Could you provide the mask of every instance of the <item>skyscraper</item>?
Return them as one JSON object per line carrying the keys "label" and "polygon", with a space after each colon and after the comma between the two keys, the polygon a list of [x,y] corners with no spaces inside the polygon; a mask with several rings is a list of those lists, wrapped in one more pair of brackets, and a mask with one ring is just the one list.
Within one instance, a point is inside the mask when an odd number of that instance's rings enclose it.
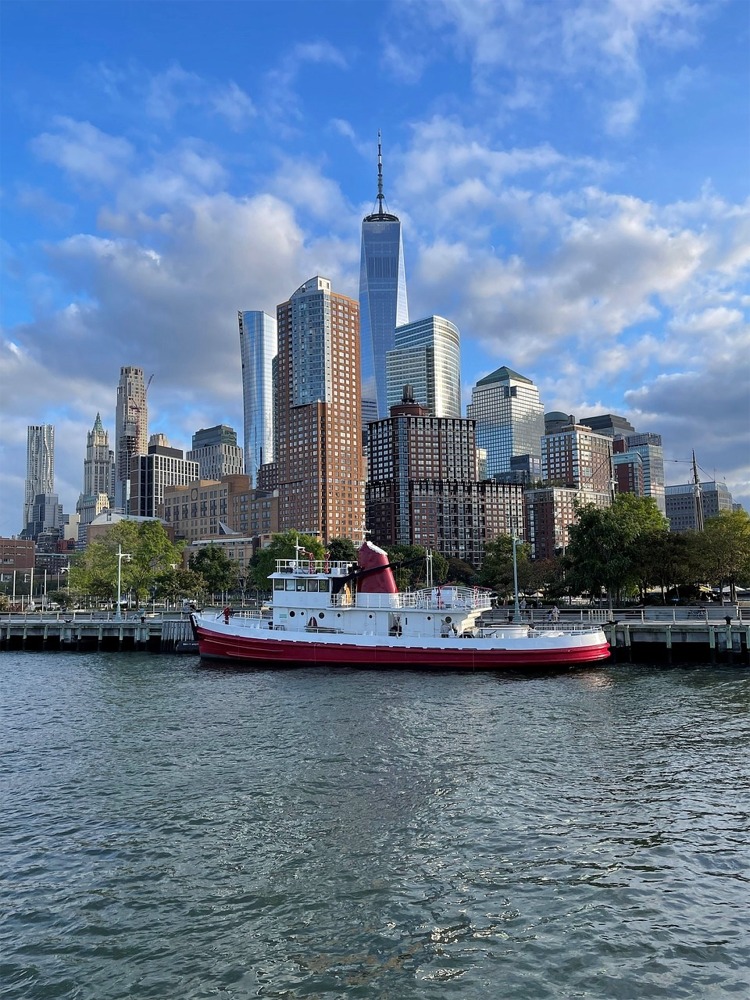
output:
{"label": "skyscraper", "polygon": [[93,495],[104,494],[113,499],[114,493],[113,473],[114,461],[114,454],[109,445],[108,432],[104,429],[99,412],[97,413],[93,428],[87,435],[87,442],[86,455],[84,462],[84,476],[83,495]]}
{"label": "skyscraper", "polygon": [[84,475],[83,490],[78,499],[75,510],[79,516],[78,535],[78,545],[86,545],[88,526],[100,513],[114,504],[114,452],[110,449],[108,433],[103,426],[98,412],[93,427],[87,434],[86,455],[84,461]]}
{"label": "skyscraper", "polygon": [[258,468],[274,460],[273,397],[273,361],[277,351],[277,320],[261,311],[238,312],[242,373],[244,421],[244,449],[245,471],[254,487],[258,485]]}
{"label": "skyscraper", "polygon": [[612,439],[606,435],[593,432],[587,425],[571,424],[558,431],[546,434],[542,440],[542,477],[549,485],[574,489],[589,493],[602,495],[607,503],[611,502],[614,485],[612,461],[613,448]]}
{"label": "skyscraper", "polygon": [[50,424],[30,425],[27,429],[27,466],[24,499],[23,524],[24,529],[32,519],[36,495],[53,494],[54,490],[54,426]]}
{"label": "skyscraper", "polygon": [[165,486],[186,485],[199,478],[199,466],[198,462],[185,459],[183,451],[171,447],[163,434],[156,434],[151,436],[146,454],[138,452],[131,458],[130,469],[130,480],[131,490],[128,513],[135,516],[150,517],[159,516],[161,503],[163,503]]}
{"label": "skyscraper", "polygon": [[369,442],[369,477],[366,492],[367,527],[375,542],[387,546],[395,544],[418,545],[436,549],[446,556],[463,560],[477,567],[482,563],[486,542],[516,526],[523,527],[523,488],[519,485],[477,480],[478,466],[474,421],[453,416],[437,416],[415,401],[407,384],[401,401],[392,407],[390,418],[371,423]]}
{"label": "skyscraper", "polygon": [[665,478],[663,448],[661,435],[652,433],[639,433],[626,435],[627,451],[636,452],[641,456],[643,471],[643,494],[652,498],[661,512],[666,514],[665,488]]}
{"label": "skyscraper", "polygon": [[280,530],[294,529],[320,535],[324,542],[336,536],[362,540],[364,529],[364,483],[361,430],[359,331],[359,308],[355,300],[333,292],[330,280],[316,275],[298,288],[288,301],[277,306],[278,348],[276,368],[275,455],[278,477]]}
{"label": "skyscraper", "polygon": [[226,425],[217,425],[210,428],[199,430],[193,434],[191,450],[187,452],[186,459],[199,463],[199,478],[219,480],[224,476],[240,475],[244,472],[242,451],[237,445],[237,435],[234,429]]}
{"label": "skyscraper", "polygon": [[409,322],[401,224],[398,217],[384,211],[381,136],[378,132],[378,210],[364,218],[362,225],[360,283],[359,295],[362,380],[362,405],[364,422],[388,416],[389,409],[386,378],[386,353],[395,347],[395,328]]}
{"label": "skyscraper", "polygon": [[115,508],[124,513],[128,512],[130,493],[130,461],[132,456],[146,454],[148,441],[148,418],[146,394],[147,387],[144,381],[144,373],[140,367],[121,367],[117,395],[115,435],[116,469],[115,496]]}
{"label": "skyscraper", "polygon": [[503,366],[477,382],[472,392],[472,399],[467,408],[467,416],[476,420],[476,444],[487,451],[487,476],[492,477],[500,473],[510,473],[514,466],[512,459],[529,455],[528,468],[533,469],[541,456],[541,439],[545,432],[544,413],[537,386],[529,379]]}
{"label": "skyscraper", "polygon": [[395,348],[386,353],[387,396],[389,408],[400,403],[406,385],[411,385],[413,398],[436,417],[461,418],[460,335],[456,325],[439,316],[433,316],[395,328]]}

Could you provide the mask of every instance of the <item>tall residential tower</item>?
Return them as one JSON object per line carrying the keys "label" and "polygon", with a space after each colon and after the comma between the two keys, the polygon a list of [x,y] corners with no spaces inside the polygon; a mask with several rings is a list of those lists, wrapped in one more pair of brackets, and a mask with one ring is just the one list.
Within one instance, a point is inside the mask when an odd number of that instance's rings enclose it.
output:
{"label": "tall residential tower", "polygon": [[115,498],[115,507],[122,513],[128,513],[130,494],[130,460],[135,455],[146,455],[148,443],[148,418],[146,394],[147,387],[144,381],[144,374],[142,368],[126,366],[121,368],[117,394],[115,436],[115,461],[116,465]]}
{"label": "tall residential tower", "polygon": [[395,347],[395,328],[409,322],[401,224],[398,217],[384,210],[381,136],[378,132],[378,211],[365,217],[362,224],[360,282],[359,288],[363,423],[388,416],[388,400],[386,376],[386,354]]}
{"label": "tall residential tower", "polygon": [[54,426],[49,424],[27,426],[27,466],[24,497],[23,528],[32,521],[35,499],[39,495],[49,495],[54,493]]}
{"label": "tall residential tower", "polygon": [[276,401],[274,415],[275,461],[278,477],[280,531],[294,529],[320,536],[324,542],[338,536],[360,541],[364,536],[364,476],[361,436],[360,363],[359,348],[359,311],[357,301],[332,291],[330,280],[316,275],[298,288],[288,301],[277,306],[278,350],[276,369]]}

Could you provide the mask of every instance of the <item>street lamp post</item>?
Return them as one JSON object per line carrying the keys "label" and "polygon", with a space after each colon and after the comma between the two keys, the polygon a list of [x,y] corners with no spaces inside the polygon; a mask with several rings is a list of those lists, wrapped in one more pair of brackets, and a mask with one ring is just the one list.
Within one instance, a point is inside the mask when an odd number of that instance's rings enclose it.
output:
{"label": "street lamp post", "polygon": [[517,554],[517,544],[518,540],[514,532],[512,539],[513,570],[514,578],[514,615],[513,619],[514,623],[521,623],[521,618],[518,591],[518,577]]}
{"label": "street lamp post", "polygon": [[118,544],[118,551],[117,555],[118,561],[117,584],[117,597],[116,620],[121,620],[121,567],[123,558],[130,562],[131,554],[122,552],[122,546]]}

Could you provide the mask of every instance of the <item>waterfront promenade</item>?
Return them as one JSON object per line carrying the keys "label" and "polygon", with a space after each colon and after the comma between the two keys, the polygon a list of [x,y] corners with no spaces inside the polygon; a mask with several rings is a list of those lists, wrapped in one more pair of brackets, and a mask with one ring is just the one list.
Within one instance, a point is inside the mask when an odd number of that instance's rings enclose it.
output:
{"label": "waterfront promenade", "polygon": [[[561,608],[561,622],[601,623],[611,645],[615,661],[641,660],[645,657],[668,662],[688,660],[750,664],[750,606],[730,605],[683,606],[615,609],[611,617],[608,609]],[[186,614],[175,613],[162,616],[132,615],[121,620],[112,615],[87,612],[4,614],[0,616],[0,650],[101,651],[171,653],[195,650],[189,618]],[[548,628],[548,608],[523,612],[524,620]],[[505,622],[513,609],[503,608],[487,613],[482,620],[483,625]]]}

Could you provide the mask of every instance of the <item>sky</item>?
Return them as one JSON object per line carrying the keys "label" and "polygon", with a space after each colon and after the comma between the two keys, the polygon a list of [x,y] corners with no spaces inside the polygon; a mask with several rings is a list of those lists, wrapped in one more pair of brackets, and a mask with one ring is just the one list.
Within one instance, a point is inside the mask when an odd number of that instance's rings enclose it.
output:
{"label": "sky", "polygon": [[243,435],[238,310],[274,309],[314,274],[330,277],[334,290],[357,298],[361,221],[377,204],[377,131],[382,129],[386,206],[402,220],[410,319],[442,314],[460,327],[464,403],[477,380],[504,364],[537,383],[544,407],[584,417],[609,412],[627,417],[638,431],[662,434],[668,483],[689,482],[694,450],[702,479],[720,479],[750,511],[750,0],[429,0],[309,2],[89,2],[4,0],[0,6],[2,319],[0,357],[0,536],[21,532],[28,424],[55,424],[55,490],[70,513],[83,487],[86,436],[99,411],[113,449],[116,390],[121,365],[140,366],[149,380],[149,433],[165,433],[173,447],[188,449],[197,429],[226,422]]}

